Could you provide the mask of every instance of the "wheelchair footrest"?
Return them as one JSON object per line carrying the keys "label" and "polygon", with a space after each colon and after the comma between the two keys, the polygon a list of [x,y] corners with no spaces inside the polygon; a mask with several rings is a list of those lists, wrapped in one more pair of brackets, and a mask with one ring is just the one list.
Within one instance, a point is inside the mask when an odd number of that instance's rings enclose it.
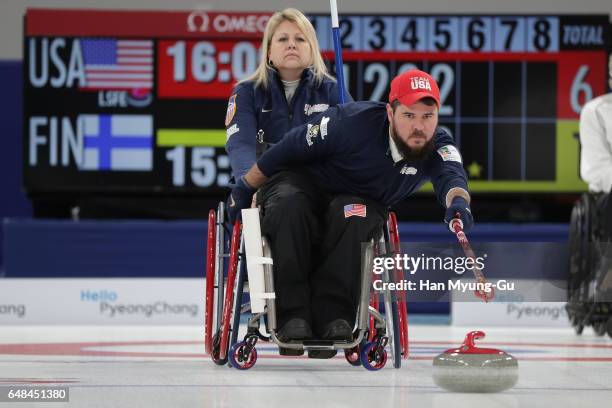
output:
{"label": "wheelchair footrest", "polygon": [[346,348],[342,346],[346,346],[350,343],[346,341],[322,340],[307,340],[303,342],[304,350],[336,350],[340,348]]}
{"label": "wheelchair footrest", "polygon": [[305,353],[303,349],[293,349],[281,347],[279,347],[279,353],[280,355],[289,356],[301,356]]}

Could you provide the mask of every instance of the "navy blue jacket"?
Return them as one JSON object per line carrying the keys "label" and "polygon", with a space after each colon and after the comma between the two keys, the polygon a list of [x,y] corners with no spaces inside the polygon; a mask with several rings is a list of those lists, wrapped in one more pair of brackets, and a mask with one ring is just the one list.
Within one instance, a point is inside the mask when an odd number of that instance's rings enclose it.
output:
{"label": "navy blue jacket", "polygon": [[[268,88],[256,87],[252,81],[243,82],[236,86],[230,98],[226,120],[227,141],[226,148],[229,157],[233,175],[236,179],[244,175],[256,161],[257,155],[257,140],[259,135],[267,144],[277,143],[290,129],[304,124],[314,117],[316,113],[322,112],[330,106],[338,105],[338,89],[336,81],[326,78],[317,86],[312,70],[306,69],[302,74],[301,80],[289,105],[285,96],[284,87],[276,70],[269,70],[269,77]],[[347,100],[352,100],[348,94]]]}
{"label": "navy blue jacket", "polygon": [[389,144],[388,121],[385,104],[376,102],[352,102],[329,109],[307,124],[291,130],[281,141],[264,153],[257,163],[260,170],[268,177],[284,169],[291,168],[305,173],[320,187],[330,192],[352,194],[369,197],[389,206],[401,201],[414,192],[424,183],[431,180],[440,203],[446,208],[446,195],[451,188],[458,187],[467,190],[467,177],[461,161],[461,156],[454,146],[453,138],[439,127],[435,134],[435,149],[428,158],[420,162],[411,162],[404,159],[395,163],[392,157]]}

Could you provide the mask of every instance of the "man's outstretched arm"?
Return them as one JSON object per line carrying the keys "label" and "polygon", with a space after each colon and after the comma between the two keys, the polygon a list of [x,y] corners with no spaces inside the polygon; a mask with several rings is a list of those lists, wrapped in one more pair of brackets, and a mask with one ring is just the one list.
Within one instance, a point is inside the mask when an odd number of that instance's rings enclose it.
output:
{"label": "man's outstretched arm", "polygon": [[473,218],[470,207],[470,195],[468,191],[467,176],[463,167],[461,155],[455,146],[449,135],[444,134],[440,134],[437,143],[437,150],[433,157],[432,166],[432,175],[431,180],[440,203],[446,208],[444,220],[447,224],[459,213],[465,232],[469,231],[473,224]]}

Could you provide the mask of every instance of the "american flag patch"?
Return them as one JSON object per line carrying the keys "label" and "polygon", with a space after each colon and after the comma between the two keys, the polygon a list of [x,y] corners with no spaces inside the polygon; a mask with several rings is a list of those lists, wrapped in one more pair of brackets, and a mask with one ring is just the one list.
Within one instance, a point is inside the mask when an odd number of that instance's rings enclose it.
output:
{"label": "american flag patch", "polygon": [[81,89],[95,90],[116,89],[128,89],[151,90],[153,86],[153,41],[145,40],[90,39],[81,41],[85,69],[86,83]]}
{"label": "american flag patch", "polygon": [[226,113],[225,124],[226,128],[230,124],[233,119],[236,112],[236,107],[237,109],[236,102],[236,93],[229,98],[228,105]]}
{"label": "american flag patch", "polygon": [[366,217],[366,205],[360,204],[349,204],[344,206],[344,214],[345,218],[352,217],[350,216]]}

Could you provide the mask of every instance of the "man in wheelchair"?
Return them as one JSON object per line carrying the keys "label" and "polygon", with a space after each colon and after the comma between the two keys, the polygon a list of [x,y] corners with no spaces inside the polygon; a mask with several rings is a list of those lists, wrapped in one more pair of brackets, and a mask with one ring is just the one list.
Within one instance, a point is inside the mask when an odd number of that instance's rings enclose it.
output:
{"label": "man in wheelchair", "polygon": [[[465,231],[472,226],[473,220],[469,206],[470,198],[461,156],[449,134],[437,127],[440,98],[438,85],[428,73],[410,69],[392,80],[388,103],[368,102],[354,102],[330,108],[305,125],[292,129],[279,142],[264,153],[247,173],[236,182],[229,200],[228,214],[232,220],[239,216],[240,210],[251,206],[252,197],[257,190],[257,203],[263,210],[262,233],[269,238],[274,258],[274,283],[276,292],[279,338],[283,341],[316,338],[327,340],[351,340],[359,297],[361,243],[377,237],[387,217],[387,208],[408,197],[427,181],[432,181],[439,202],[446,209],[445,223],[459,214]],[[336,354],[331,352],[320,352],[310,357],[328,358]]]}
{"label": "man in wheelchair", "polygon": [[[580,117],[580,173],[583,180],[588,183],[588,193],[583,194],[573,208],[570,224],[570,264],[568,280],[568,302],[566,306],[570,320],[576,332],[580,335],[584,327],[591,325],[597,335],[603,335],[607,332],[612,338],[612,304],[609,300],[612,292],[612,265],[610,261],[612,234],[612,94],[608,93],[597,97],[586,103],[582,109]],[[610,87],[612,87],[612,55],[609,61]]]}
{"label": "man in wheelchair", "polygon": [[[585,104],[581,112],[579,133],[581,149],[580,154],[580,174],[584,181],[588,183],[589,192],[597,196],[598,205],[602,210],[603,219],[601,221],[607,233],[607,240],[612,240],[612,199],[609,195],[612,191],[612,92],[598,97]],[[612,89],[612,54],[609,58],[609,85]]]}

